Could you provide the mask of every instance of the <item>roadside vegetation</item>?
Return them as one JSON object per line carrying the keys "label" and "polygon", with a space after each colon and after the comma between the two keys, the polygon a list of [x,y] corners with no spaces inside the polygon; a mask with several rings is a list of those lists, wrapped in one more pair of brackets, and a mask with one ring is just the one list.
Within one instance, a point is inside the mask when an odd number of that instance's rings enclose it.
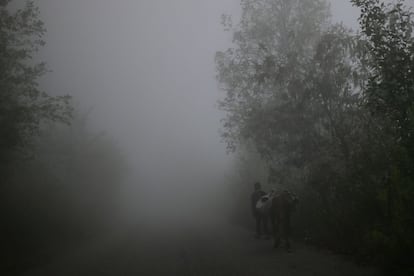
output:
{"label": "roadside vegetation", "polygon": [[[249,178],[239,177],[234,180],[243,186],[244,196],[252,190],[252,178],[262,179],[267,185],[294,190],[300,196],[300,206],[296,214],[295,232],[297,236],[315,244],[357,257],[359,261],[379,264],[393,275],[413,272],[412,261],[414,254],[414,139],[414,47],[412,14],[402,0],[390,3],[377,0],[351,1],[360,11],[360,30],[353,31],[340,24],[331,23],[328,1],[322,0],[302,1],[296,0],[241,0],[242,15],[239,23],[233,24],[230,16],[223,16],[224,27],[233,33],[233,47],[216,54],[217,78],[225,94],[219,105],[225,113],[222,135],[230,152],[236,152],[240,157],[240,175],[250,173]],[[243,170],[248,163],[261,164],[256,172]]]}
{"label": "roadside vegetation", "polygon": [[0,1],[0,202],[0,216],[2,224],[0,231],[2,249],[0,270],[9,275],[32,264],[26,262],[40,263],[48,260],[52,253],[47,253],[48,248],[68,245],[79,242],[101,231],[108,225],[107,221],[114,217],[117,211],[117,197],[125,168],[123,157],[115,142],[104,134],[91,131],[88,122],[88,114],[73,106],[72,98],[68,95],[59,95],[59,91],[43,91],[39,83],[40,78],[49,71],[46,64],[37,61],[36,53],[45,43],[43,39],[46,29],[39,16],[39,10],[32,1],[28,1],[21,8],[11,7],[11,1]]}

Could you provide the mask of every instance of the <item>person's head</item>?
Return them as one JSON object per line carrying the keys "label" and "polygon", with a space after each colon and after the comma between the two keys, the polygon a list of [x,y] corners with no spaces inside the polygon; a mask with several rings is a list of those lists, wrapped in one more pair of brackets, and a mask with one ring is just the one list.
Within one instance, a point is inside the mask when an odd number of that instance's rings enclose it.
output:
{"label": "person's head", "polygon": [[260,182],[256,182],[254,185],[254,188],[256,191],[261,189],[261,185]]}

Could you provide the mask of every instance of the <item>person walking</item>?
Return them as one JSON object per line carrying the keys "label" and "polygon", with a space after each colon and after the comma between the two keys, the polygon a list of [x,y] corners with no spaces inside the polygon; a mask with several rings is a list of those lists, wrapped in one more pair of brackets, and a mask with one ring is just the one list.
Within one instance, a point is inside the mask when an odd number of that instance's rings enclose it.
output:
{"label": "person walking", "polygon": [[255,220],[256,224],[256,238],[259,238],[264,234],[266,238],[268,235],[268,229],[267,224],[268,218],[267,214],[262,212],[257,208],[257,203],[267,194],[261,189],[261,185],[259,181],[254,184],[254,190],[252,194],[251,195],[251,206],[252,214]]}

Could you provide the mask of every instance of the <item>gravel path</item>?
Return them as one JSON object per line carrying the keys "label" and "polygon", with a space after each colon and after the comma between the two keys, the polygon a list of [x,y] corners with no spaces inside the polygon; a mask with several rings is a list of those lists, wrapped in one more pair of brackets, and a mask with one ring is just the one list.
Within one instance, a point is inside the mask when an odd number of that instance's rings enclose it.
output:
{"label": "gravel path", "polygon": [[200,275],[263,275],[298,276],[302,275],[333,276],[339,275],[360,276],[369,276],[378,275],[374,269],[360,267],[338,256],[296,244],[292,253],[288,253],[281,249],[273,250],[271,241],[255,240],[250,232],[238,227],[221,224],[212,224],[177,226],[172,226],[134,227],[130,230],[111,235],[86,245],[73,251],[64,253],[46,266],[32,269],[21,275],[32,276],[37,275],[41,276],[54,275],[63,276],[86,275],[90,276],[97,275]]}

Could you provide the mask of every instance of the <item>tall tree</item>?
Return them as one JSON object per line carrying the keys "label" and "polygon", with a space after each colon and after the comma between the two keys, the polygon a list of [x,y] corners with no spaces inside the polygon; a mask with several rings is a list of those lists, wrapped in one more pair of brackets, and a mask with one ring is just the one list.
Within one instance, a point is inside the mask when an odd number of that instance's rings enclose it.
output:
{"label": "tall tree", "polygon": [[414,255],[414,227],[413,218],[414,174],[412,169],[414,161],[414,46],[412,13],[400,0],[388,5],[379,0],[351,0],[361,11],[361,32],[358,36],[340,25],[328,25],[328,9],[324,1],[242,0],[243,11],[241,21],[234,31],[234,48],[216,54],[218,79],[227,94],[219,106],[228,113],[224,121],[224,137],[232,151],[244,144],[253,144],[271,169],[270,174],[277,182],[291,185],[301,182],[302,203],[300,207],[301,227],[308,237],[336,249],[379,260],[382,265],[389,263],[403,267],[409,266]]}
{"label": "tall tree", "polygon": [[45,63],[35,62],[35,54],[44,44],[43,37],[45,30],[43,22],[39,18],[39,10],[32,1],[27,1],[23,8],[13,11],[9,8],[10,0],[2,0],[0,4],[0,126],[0,161],[2,168],[6,164],[10,154],[18,149],[23,149],[29,143],[31,138],[38,130],[42,120],[51,120],[69,123],[71,111],[70,101],[70,96],[52,96],[41,90],[38,79],[47,72]]}
{"label": "tall tree", "polygon": [[378,189],[380,205],[384,213],[381,227],[375,227],[372,237],[376,248],[380,247],[385,259],[390,260],[401,267],[406,267],[411,265],[412,256],[414,256],[414,241],[413,236],[414,230],[413,215],[414,205],[412,199],[414,195],[414,174],[412,168],[414,164],[414,144],[413,140],[414,130],[414,45],[412,11],[405,5],[403,0],[399,0],[390,4],[377,0],[351,0],[353,4],[361,9],[361,15],[359,19],[362,32],[361,37],[366,46],[366,64],[369,74],[364,88],[365,104],[375,119],[380,122],[379,127],[382,137],[386,137],[388,141],[382,149],[386,158],[385,177],[382,187]]}
{"label": "tall tree", "polygon": [[365,42],[370,57],[367,65],[370,70],[370,75],[365,90],[367,103],[372,112],[391,120],[398,132],[399,140],[404,143],[409,143],[412,139],[414,128],[413,120],[414,102],[414,45],[412,12],[404,6],[404,1],[400,0],[395,4],[386,5],[383,1],[369,0],[365,1],[353,0],[351,2],[362,10],[361,15],[359,19],[362,31],[362,38]]}
{"label": "tall tree", "polygon": [[[327,24],[329,17],[329,7],[326,1],[322,0],[303,1],[295,0],[242,0],[242,16],[239,24],[234,29],[233,43],[234,47],[216,54],[216,61],[218,73],[218,79],[226,93],[225,97],[220,103],[220,108],[226,112],[227,116],[224,120],[224,130],[223,135],[230,150],[234,151],[239,144],[251,139],[261,154],[272,163],[287,162],[294,154],[298,142],[308,126],[302,112],[305,95],[304,82],[318,41]],[[288,147],[292,150],[289,158],[280,152],[286,150],[279,147]]]}

